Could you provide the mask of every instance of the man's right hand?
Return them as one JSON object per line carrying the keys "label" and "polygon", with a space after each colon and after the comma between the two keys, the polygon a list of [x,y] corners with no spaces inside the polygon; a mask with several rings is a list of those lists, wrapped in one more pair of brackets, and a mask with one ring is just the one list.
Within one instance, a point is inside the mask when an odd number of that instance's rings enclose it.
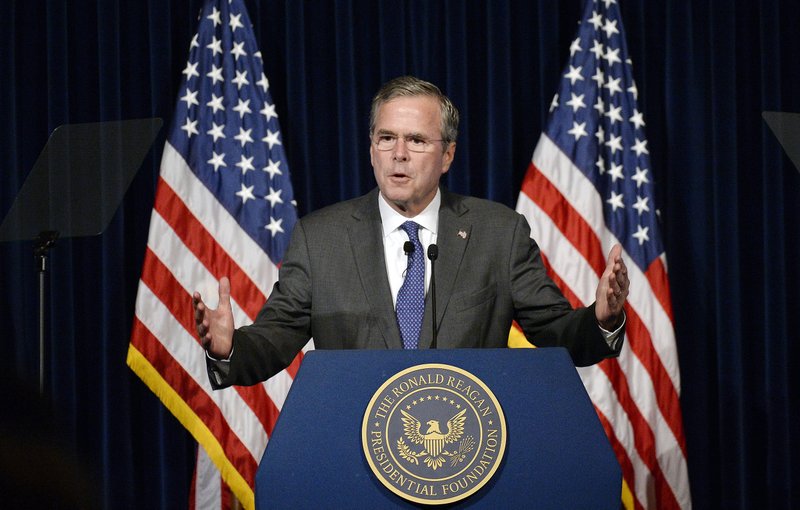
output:
{"label": "man's right hand", "polygon": [[219,282],[218,292],[219,296],[217,309],[209,309],[203,301],[199,292],[194,292],[192,300],[194,309],[195,320],[198,336],[203,346],[214,359],[227,359],[231,355],[234,326],[233,316],[230,299],[230,280],[224,276]]}

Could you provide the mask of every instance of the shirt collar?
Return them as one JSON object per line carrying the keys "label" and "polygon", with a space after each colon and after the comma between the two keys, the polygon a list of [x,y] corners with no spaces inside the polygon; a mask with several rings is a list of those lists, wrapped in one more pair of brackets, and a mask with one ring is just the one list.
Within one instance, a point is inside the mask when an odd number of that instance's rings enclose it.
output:
{"label": "shirt collar", "polygon": [[383,236],[385,237],[396,230],[406,221],[414,221],[422,227],[436,234],[438,225],[438,215],[441,202],[441,190],[437,188],[436,194],[432,200],[424,210],[418,215],[412,218],[408,218],[402,215],[390,206],[381,193],[378,193],[379,210],[382,222]]}

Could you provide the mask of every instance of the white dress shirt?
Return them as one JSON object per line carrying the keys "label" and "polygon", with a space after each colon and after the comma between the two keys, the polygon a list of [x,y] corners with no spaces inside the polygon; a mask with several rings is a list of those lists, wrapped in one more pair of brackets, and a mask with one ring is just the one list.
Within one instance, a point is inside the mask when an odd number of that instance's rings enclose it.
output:
{"label": "white dress shirt", "polygon": [[[429,244],[435,244],[437,239],[438,216],[441,200],[441,192],[437,189],[436,195],[429,205],[418,215],[412,218],[405,217],[392,208],[380,193],[378,194],[379,208],[382,224],[385,261],[393,303],[396,307],[397,295],[403,283],[408,263],[408,258],[403,249],[404,243],[410,239],[401,226],[405,221],[413,221],[420,225],[418,237],[426,255]],[[430,261],[425,254],[425,283],[426,295],[430,280]]]}

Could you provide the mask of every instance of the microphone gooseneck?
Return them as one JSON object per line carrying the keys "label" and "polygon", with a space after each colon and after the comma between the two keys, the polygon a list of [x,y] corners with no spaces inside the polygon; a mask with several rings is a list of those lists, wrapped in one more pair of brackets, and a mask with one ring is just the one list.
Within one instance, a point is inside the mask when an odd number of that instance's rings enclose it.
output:
{"label": "microphone gooseneck", "polygon": [[438,247],[435,243],[428,246],[427,254],[428,258],[431,262],[431,271],[430,288],[431,296],[432,318],[432,338],[431,349],[437,349],[436,306],[435,277],[435,262],[438,257]]}

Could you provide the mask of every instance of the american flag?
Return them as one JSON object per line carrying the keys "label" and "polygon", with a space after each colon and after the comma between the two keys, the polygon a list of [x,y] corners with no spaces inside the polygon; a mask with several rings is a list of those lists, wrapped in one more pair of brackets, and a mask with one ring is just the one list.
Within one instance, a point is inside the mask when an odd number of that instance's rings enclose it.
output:
{"label": "american flag", "polygon": [[201,444],[191,500],[195,508],[222,508],[230,501],[227,487],[246,508],[254,507],[253,485],[258,464],[303,354],[288,369],[261,385],[213,391],[208,381],[204,352],[196,336],[191,303],[191,292],[199,290],[210,307],[216,307],[218,278],[230,276],[232,287],[231,295],[236,326],[252,323],[274,284],[297,214],[277,116],[248,14],[242,0],[207,0],[200,15],[198,29],[191,42],[172,125],[164,150],[137,299],[128,359],[128,364]]}
{"label": "american flag", "polygon": [[621,243],[631,282],[626,309],[626,339],[620,357],[579,371],[622,468],[624,479],[622,501],[627,508],[691,508],[686,458],[686,450],[679,399],[680,379],[665,258],[654,199],[653,180],[643,116],[637,105],[637,91],[626,46],[619,6],[615,0],[588,1],[575,39],[570,46],[570,57],[552,102],[548,123],[538,142],[522,186],[516,210],[526,216],[545,259],[549,271],[574,306],[586,306],[595,300],[595,289],[606,264],[605,257],[615,243]]}

